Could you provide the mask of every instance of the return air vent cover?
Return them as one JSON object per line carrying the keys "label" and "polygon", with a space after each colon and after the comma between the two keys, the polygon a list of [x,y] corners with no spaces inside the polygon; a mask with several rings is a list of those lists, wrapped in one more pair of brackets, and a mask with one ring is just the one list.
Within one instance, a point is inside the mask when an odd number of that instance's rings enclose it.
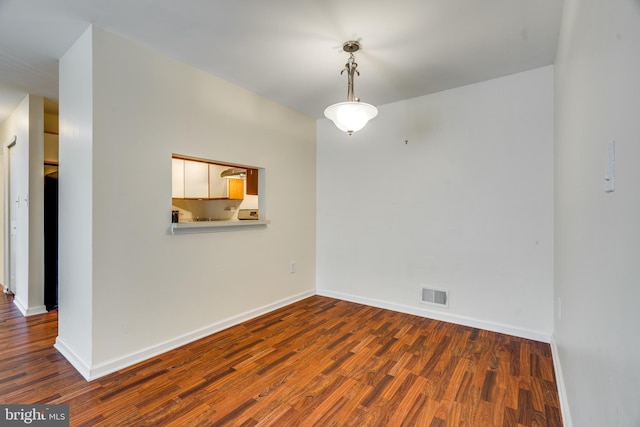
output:
{"label": "return air vent cover", "polygon": [[449,291],[445,290],[432,288],[422,287],[421,302],[423,303],[435,305],[443,307],[448,307],[449,297]]}

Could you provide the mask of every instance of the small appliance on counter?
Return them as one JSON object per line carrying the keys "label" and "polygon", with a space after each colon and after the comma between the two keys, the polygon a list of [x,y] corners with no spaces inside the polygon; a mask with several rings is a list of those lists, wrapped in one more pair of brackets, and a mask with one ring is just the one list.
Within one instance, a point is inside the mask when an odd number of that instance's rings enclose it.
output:
{"label": "small appliance on counter", "polygon": [[241,220],[258,220],[259,218],[258,210],[256,209],[240,209],[238,212],[238,219]]}

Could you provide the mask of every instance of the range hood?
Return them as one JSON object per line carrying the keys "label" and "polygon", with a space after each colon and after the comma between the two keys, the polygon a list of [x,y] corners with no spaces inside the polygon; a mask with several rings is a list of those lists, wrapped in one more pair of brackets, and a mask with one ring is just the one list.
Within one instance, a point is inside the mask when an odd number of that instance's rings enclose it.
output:
{"label": "range hood", "polygon": [[221,177],[224,178],[235,178],[242,179],[246,178],[246,173],[247,173],[246,169],[236,168],[230,168],[225,170],[221,173]]}

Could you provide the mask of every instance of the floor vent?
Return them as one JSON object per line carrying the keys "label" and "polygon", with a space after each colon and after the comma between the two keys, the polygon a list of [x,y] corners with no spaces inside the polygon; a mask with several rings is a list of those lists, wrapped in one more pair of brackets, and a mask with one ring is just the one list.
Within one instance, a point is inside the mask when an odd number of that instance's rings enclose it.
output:
{"label": "floor vent", "polygon": [[430,288],[422,287],[421,302],[423,303],[437,305],[443,307],[448,307],[449,297],[449,291],[445,290]]}

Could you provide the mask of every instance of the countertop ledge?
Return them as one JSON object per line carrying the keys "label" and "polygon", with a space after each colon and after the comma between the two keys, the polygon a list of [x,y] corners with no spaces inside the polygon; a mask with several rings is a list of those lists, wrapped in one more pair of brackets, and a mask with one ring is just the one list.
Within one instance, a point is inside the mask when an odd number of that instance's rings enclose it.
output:
{"label": "countertop ledge", "polygon": [[202,229],[202,231],[212,231],[209,229],[214,229],[234,227],[242,228],[260,225],[266,225],[270,223],[270,220],[229,220],[225,221],[207,221],[189,222],[171,223],[171,233],[174,234],[183,230],[185,231],[190,230],[197,232],[198,229]]}

